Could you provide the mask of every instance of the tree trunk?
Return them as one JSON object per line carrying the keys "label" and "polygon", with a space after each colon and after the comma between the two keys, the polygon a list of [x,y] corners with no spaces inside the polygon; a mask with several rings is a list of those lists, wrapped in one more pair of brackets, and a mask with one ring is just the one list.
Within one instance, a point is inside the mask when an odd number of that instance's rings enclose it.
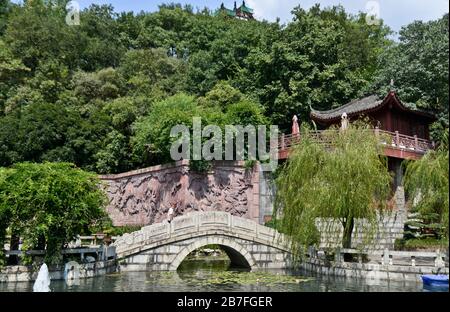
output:
{"label": "tree trunk", "polygon": [[[13,234],[11,235],[10,244],[10,251],[14,251],[19,249],[20,238],[19,235],[15,234]],[[19,261],[19,257],[16,255],[9,255],[7,263],[9,265],[18,265]]]}
{"label": "tree trunk", "polygon": [[344,224],[343,238],[342,243],[343,248],[351,248],[351,242],[352,234],[354,226],[354,218],[352,217],[350,218],[348,218]]}
{"label": "tree trunk", "polygon": [[[344,227],[342,245],[344,249],[349,249],[351,248],[351,244],[352,234],[354,226],[354,220],[352,217],[347,219],[344,223]],[[344,253],[344,261],[349,262],[353,261],[353,257],[352,254],[350,254]]]}
{"label": "tree trunk", "polygon": [[45,236],[44,235],[40,235],[38,239],[38,244],[37,242],[36,250],[45,250],[46,244]]}
{"label": "tree trunk", "polygon": [[[0,267],[6,264],[6,256],[4,252],[4,247],[6,240],[6,229],[3,225],[3,227],[0,227]],[[2,225],[2,220],[0,220],[0,225]]]}

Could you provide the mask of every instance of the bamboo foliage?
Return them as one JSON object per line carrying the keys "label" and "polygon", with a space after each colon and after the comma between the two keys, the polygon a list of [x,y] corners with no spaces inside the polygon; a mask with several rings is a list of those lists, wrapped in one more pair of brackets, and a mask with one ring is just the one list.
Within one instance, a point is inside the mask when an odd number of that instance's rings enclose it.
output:
{"label": "bamboo foliage", "polygon": [[[276,227],[291,238],[291,247],[294,255],[301,256],[307,246],[317,244],[321,241],[330,244],[337,239],[338,232],[332,225],[339,222],[343,230],[342,246],[346,248],[351,248],[351,235],[355,229],[365,234],[367,244],[373,239],[378,223],[378,217],[383,209],[389,194],[391,178],[389,174],[385,157],[380,156],[379,145],[372,131],[368,131],[370,127],[363,123],[354,123],[345,132],[334,129],[326,131],[324,140],[332,143],[326,145],[311,141],[307,128],[303,130],[300,142],[294,149],[289,161],[281,171],[277,180],[277,194],[275,211]],[[326,224],[320,228],[320,234],[317,225],[319,219]],[[354,222],[362,218],[365,222]]]}

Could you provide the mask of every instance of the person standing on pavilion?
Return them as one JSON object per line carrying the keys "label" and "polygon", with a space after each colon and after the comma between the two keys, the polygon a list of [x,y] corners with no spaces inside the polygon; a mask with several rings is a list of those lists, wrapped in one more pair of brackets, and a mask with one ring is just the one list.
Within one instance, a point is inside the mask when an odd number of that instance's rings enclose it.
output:
{"label": "person standing on pavilion", "polygon": [[295,114],[292,119],[292,132],[291,130],[292,137],[294,140],[298,140],[300,136],[300,131],[299,127],[298,118]]}
{"label": "person standing on pavilion", "polygon": [[345,131],[348,127],[349,124],[348,119],[347,113],[344,112],[341,117],[341,131]]}

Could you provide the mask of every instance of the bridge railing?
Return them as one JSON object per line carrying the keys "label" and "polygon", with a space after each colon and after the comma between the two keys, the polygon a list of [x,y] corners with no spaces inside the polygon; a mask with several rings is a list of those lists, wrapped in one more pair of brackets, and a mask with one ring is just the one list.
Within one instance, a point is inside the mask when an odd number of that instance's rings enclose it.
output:
{"label": "bridge railing", "polygon": [[[435,148],[435,143],[429,140],[418,138],[417,135],[411,136],[401,134],[397,131],[393,132],[382,130],[376,128],[368,131],[372,132],[379,138],[379,142],[384,145],[397,149],[408,150],[423,154],[430,150]],[[278,144],[278,150],[286,150],[298,144],[303,136],[308,135],[312,140],[314,142],[331,146],[332,142],[330,139],[330,135],[325,135],[328,133],[338,132],[341,130],[333,130],[330,129],[326,130],[310,131],[306,134],[305,133],[295,134],[283,134],[279,137]]]}
{"label": "bridge railing", "polygon": [[[94,234],[90,235],[82,236],[77,236],[77,240],[73,241],[68,244],[68,248],[79,248],[83,247],[90,248],[96,248],[101,246],[105,244],[104,240],[107,236],[107,234]],[[9,243],[5,243],[4,248],[6,251],[10,250],[10,245]],[[113,242],[119,237],[117,236],[113,236],[109,237],[111,242]],[[11,236],[6,236],[4,241],[8,242],[11,240]],[[21,236],[20,241],[24,240]]]}
{"label": "bridge railing", "polygon": [[150,225],[142,228],[138,231],[131,233],[125,234],[117,239],[113,244],[117,249],[118,257],[141,251],[142,249],[169,243],[173,241],[185,239],[191,237],[206,235],[219,234],[255,241],[282,249],[284,248],[286,242],[283,238],[283,236],[273,229],[261,225],[249,219],[233,216],[226,212],[213,211],[209,212],[191,212],[185,215],[174,218],[170,224],[166,221]]}
{"label": "bridge railing", "polygon": [[[102,246],[104,247],[90,248],[77,248],[63,249],[61,252],[62,255],[79,255],[82,262],[85,258],[85,254],[95,254],[97,260],[107,260],[111,258],[116,258],[116,246]],[[6,256],[16,255],[17,256],[22,256],[26,255],[35,256],[42,256],[46,254],[46,250],[29,250],[25,251],[21,250],[8,250],[4,252]]]}
{"label": "bridge railing", "polygon": [[[94,235],[83,236],[79,236],[78,238],[80,246],[76,246],[79,247],[98,247],[102,245],[103,245],[105,237],[108,235],[104,234],[92,234]],[[111,242],[113,242],[119,237],[117,236],[112,236],[111,238],[110,236]],[[76,241],[71,243],[71,244],[76,245],[77,243]]]}

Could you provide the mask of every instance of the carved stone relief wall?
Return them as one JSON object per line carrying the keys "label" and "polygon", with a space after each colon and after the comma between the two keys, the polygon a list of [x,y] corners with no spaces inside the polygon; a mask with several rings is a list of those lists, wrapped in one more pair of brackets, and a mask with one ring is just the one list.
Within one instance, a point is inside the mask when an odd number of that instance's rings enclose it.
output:
{"label": "carved stone relief wall", "polygon": [[160,222],[166,219],[169,208],[173,207],[175,216],[182,215],[192,211],[224,211],[236,216],[248,218],[258,222],[259,216],[259,174],[257,169],[246,169],[243,162],[225,161],[215,162],[211,170],[207,173],[197,173],[189,171],[189,161],[180,161],[173,165],[162,165],[115,175],[106,175],[100,176],[109,199],[107,211],[116,226],[131,225],[146,225]]}

